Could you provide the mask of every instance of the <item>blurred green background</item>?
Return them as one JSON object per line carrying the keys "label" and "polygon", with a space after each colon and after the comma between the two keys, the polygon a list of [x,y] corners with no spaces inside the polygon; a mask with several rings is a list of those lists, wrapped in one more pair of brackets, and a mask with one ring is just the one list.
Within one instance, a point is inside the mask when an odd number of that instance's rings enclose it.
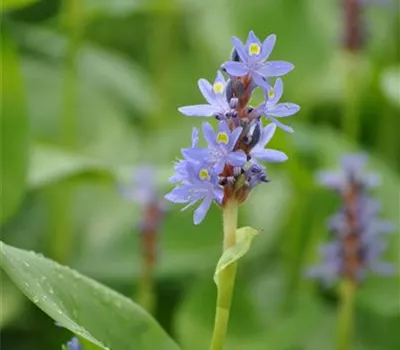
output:
{"label": "blurred green background", "polygon": [[[42,253],[130,296],[135,295],[140,266],[138,235],[135,228],[140,219],[141,209],[120,196],[117,184],[128,184],[135,167],[142,163],[153,163],[157,169],[161,195],[169,189],[167,179],[172,173],[172,162],[189,143],[191,126],[201,126],[201,119],[184,117],[177,112],[177,106],[202,103],[196,82],[199,77],[214,79],[216,70],[230,54],[232,34],[244,39],[252,28],[261,39],[274,32],[279,37],[271,59],[286,60],[296,64],[296,69],[284,78],[284,100],[299,104],[303,109],[289,120],[297,131],[290,135],[278,130],[270,145],[289,154],[289,162],[268,167],[271,183],[258,187],[240,211],[240,225],[249,225],[262,230],[250,252],[241,262],[233,304],[227,349],[328,350],[335,348],[337,293],[303,277],[305,268],[318,261],[316,246],[329,237],[325,227],[326,218],[339,206],[338,198],[315,184],[314,175],[319,168],[336,168],[341,153],[363,151],[370,153],[370,168],[382,174],[383,184],[375,193],[383,204],[383,216],[399,226],[400,112],[399,2],[395,0],[384,6],[371,5],[366,8],[367,44],[353,59],[353,68],[349,75],[348,56],[340,47],[344,23],[339,0],[176,1],[104,0],[3,0],[1,27],[2,77],[1,152],[1,239],[11,245]],[[157,275],[157,320],[187,350],[207,349],[212,330],[216,291],[212,275],[221,250],[221,213],[215,206],[200,226],[193,226],[191,214],[171,205],[160,235]],[[398,271],[392,278],[369,277],[356,297],[357,325],[353,349],[400,350],[400,279]],[[1,345],[4,350],[36,350],[58,349],[70,336],[24,297],[2,272],[1,279]],[[400,266],[398,231],[390,237],[386,258]]]}

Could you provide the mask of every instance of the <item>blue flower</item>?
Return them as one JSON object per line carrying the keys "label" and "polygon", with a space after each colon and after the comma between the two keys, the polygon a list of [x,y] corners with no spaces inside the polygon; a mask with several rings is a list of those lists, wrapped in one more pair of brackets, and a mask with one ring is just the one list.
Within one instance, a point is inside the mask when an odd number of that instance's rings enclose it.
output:
{"label": "blue flower", "polygon": [[[183,181],[187,178],[187,161],[182,159],[180,159],[174,163],[174,171],[175,171],[174,175],[169,178],[169,181],[173,183],[177,183]],[[191,147],[193,148],[197,148],[198,143],[199,139],[199,132],[197,128],[193,128],[192,131],[192,136],[191,140],[192,142]]]}
{"label": "blue flower", "polygon": [[226,95],[226,89],[227,83],[223,75],[218,70],[213,86],[205,79],[201,79],[198,81],[198,85],[201,92],[205,99],[207,100],[208,104],[186,106],[178,108],[181,113],[187,116],[202,116],[206,117],[215,116],[219,119],[224,119],[226,115],[231,109],[227,100]]}
{"label": "blue flower", "polygon": [[203,201],[194,212],[194,224],[199,224],[204,218],[214,200],[221,205],[224,194],[223,188],[218,183],[218,176],[210,166],[204,163],[198,164],[186,161],[186,173],[185,180],[182,184],[175,187],[172,191],[165,195],[166,199],[174,203],[188,203],[188,205],[181,210],[184,210],[200,201]]}
{"label": "blue flower", "polygon": [[380,185],[380,175],[373,173],[366,173],[365,168],[367,157],[363,154],[350,154],[342,157],[341,162],[341,170],[336,172],[332,171],[322,171],[317,174],[317,179],[319,183],[329,188],[342,192],[346,190],[351,183],[356,182],[366,188],[376,187]]}
{"label": "blue flower", "polygon": [[74,337],[67,343],[67,349],[70,350],[82,350],[82,346],[81,346],[79,341],[78,338]]}
{"label": "blue flower", "polygon": [[271,123],[262,129],[259,141],[251,150],[249,154],[251,155],[252,160],[257,162],[261,160],[262,161],[273,163],[285,162],[288,158],[286,154],[280,151],[272,149],[265,149],[265,147],[272,137],[276,129],[276,125]]}
{"label": "blue flower", "polygon": [[270,120],[279,127],[288,132],[293,132],[293,129],[279,122],[276,118],[287,117],[291,116],[299,111],[300,107],[296,104],[292,103],[278,103],[281,98],[283,94],[283,84],[282,79],[278,78],[275,83],[274,87],[270,86],[263,88],[266,102],[257,108],[255,112],[260,115],[264,115],[266,118]]}
{"label": "blue flower", "polygon": [[314,279],[318,279],[322,280],[325,286],[331,286],[341,276],[342,270],[341,246],[339,242],[331,242],[333,243],[323,244],[318,247],[320,258],[321,256],[321,263],[318,264],[307,269],[306,274],[308,278]]}
{"label": "blue flower", "polygon": [[217,174],[221,173],[223,171],[225,164],[227,164],[238,167],[243,166],[247,160],[247,156],[243,150],[234,150],[236,144],[242,132],[242,127],[238,127],[231,131],[226,121],[220,121],[218,125],[218,129],[216,133],[212,127],[208,122],[203,123],[203,134],[209,147],[205,149],[199,148],[188,148],[183,150],[183,153],[186,158],[196,162],[200,162],[204,161],[212,165]]}
{"label": "blue flower", "polygon": [[255,84],[261,87],[264,87],[268,85],[265,79],[272,77],[276,77],[284,75],[291,71],[294,67],[294,65],[288,62],[282,61],[266,61],[270,55],[275,45],[276,37],[274,34],[269,35],[262,44],[253,31],[250,31],[245,46],[238,37],[233,37],[232,40],[233,45],[240,59],[240,62],[234,61],[229,61],[223,64],[223,68],[232,76],[239,77],[249,75],[254,80]]}

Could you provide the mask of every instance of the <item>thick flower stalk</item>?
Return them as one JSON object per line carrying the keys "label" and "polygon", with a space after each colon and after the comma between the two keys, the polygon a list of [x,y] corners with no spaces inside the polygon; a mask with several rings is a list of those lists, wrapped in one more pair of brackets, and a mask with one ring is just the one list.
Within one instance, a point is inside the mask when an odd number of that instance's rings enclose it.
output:
{"label": "thick flower stalk", "polygon": [[139,204],[142,209],[141,220],[137,227],[141,240],[141,253],[142,261],[141,274],[139,282],[139,291],[138,296],[139,302],[144,308],[150,312],[154,311],[155,304],[154,281],[154,272],[157,256],[157,237],[163,221],[165,212],[165,206],[157,187],[155,178],[156,170],[152,165],[143,165],[138,167],[134,173],[133,183],[130,188],[126,188],[122,190],[122,194],[127,198]]}
{"label": "thick flower stalk", "polygon": [[350,338],[353,326],[353,300],[356,290],[366,277],[368,272],[384,275],[391,275],[394,271],[394,266],[381,260],[386,247],[385,234],[390,233],[394,228],[393,223],[379,219],[380,203],[369,196],[368,190],[379,185],[379,176],[375,174],[365,173],[366,155],[347,155],[342,158],[342,172],[323,171],[318,174],[318,179],[320,183],[334,190],[341,196],[342,206],[332,217],[328,222],[328,227],[334,237],[333,241],[320,247],[320,252],[322,256],[322,261],[320,265],[313,267],[307,272],[310,277],[322,279],[326,285],[330,285],[340,280],[341,307],[339,315],[339,350],[349,350]]}
{"label": "thick flower stalk", "polygon": [[[212,84],[205,79],[198,80],[198,86],[207,103],[180,107],[179,110],[183,115],[194,117],[213,117],[218,121],[215,127],[205,121],[202,126],[202,133],[207,145],[204,149],[198,146],[199,130],[194,128],[192,134],[191,147],[181,149],[183,158],[174,164],[175,173],[170,179],[177,186],[164,197],[172,202],[186,204],[184,209],[200,203],[194,211],[194,223],[199,224],[205,217],[213,202],[223,208],[224,241],[223,248],[225,252],[236,244],[237,215],[238,205],[244,202],[252,190],[260,184],[269,182],[263,162],[278,163],[288,159],[282,151],[265,148],[278,127],[288,132],[293,132],[292,128],[278,120],[291,116],[300,109],[298,105],[286,102],[280,102],[283,92],[283,83],[279,77],[291,71],[294,67],[291,63],[283,61],[270,61],[269,57],[274,47],[276,39],[275,34],[269,35],[262,43],[251,30],[245,44],[239,39],[233,36],[232,41],[234,47],[231,60],[223,63]],[[222,349],[226,333],[237,263],[233,262],[219,274],[217,310],[211,350]],[[266,99],[256,107],[251,105],[252,92],[256,89],[261,89]],[[271,123],[264,126],[264,120]]]}

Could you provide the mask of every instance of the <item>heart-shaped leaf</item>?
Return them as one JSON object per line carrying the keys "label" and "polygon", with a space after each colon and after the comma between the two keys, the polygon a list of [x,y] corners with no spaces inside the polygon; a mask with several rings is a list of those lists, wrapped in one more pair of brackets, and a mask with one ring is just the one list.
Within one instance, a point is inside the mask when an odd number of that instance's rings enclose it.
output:
{"label": "heart-shaped leaf", "polygon": [[1,242],[0,249],[1,267],[30,300],[61,325],[77,335],[104,349],[123,350],[152,350],[156,349],[175,350],[180,349],[168,336],[151,316],[129,299],[106,287],[82,275],[77,272],[34,253],[12,247]]}

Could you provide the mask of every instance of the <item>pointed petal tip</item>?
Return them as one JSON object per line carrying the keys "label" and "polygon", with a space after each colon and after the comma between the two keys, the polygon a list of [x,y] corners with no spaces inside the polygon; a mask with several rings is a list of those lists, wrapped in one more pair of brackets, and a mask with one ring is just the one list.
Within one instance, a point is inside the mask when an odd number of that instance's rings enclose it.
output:
{"label": "pointed petal tip", "polygon": [[171,195],[171,193],[168,193],[164,195],[164,199],[165,199],[172,202]]}

